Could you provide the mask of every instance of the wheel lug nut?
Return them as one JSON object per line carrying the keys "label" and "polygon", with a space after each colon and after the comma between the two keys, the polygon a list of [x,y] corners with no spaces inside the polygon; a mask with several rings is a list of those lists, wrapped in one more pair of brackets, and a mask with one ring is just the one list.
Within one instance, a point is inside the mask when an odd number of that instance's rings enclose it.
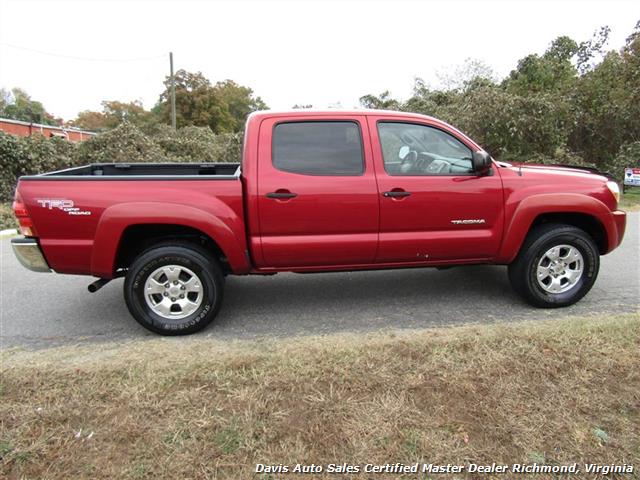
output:
{"label": "wheel lug nut", "polygon": [[171,301],[174,302],[176,301],[176,298],[175,297],[171,297]]}
{"label": "wheel lug nut", "polygon": [[169,294],[166,292],[164,292],[163,296],[164,295],[166,298]]}
{"label": "wheel lug nut", "polygon": [[173,282],[175,284],[173,285],[178,285],[178,281],[177,280]]}
{"label": "wheel lug nut", "polygon": [[181,288],[181,290],[185,290],[187,288],[183,285],[179,288]]}
{"label": "wheel lug nut", "polygon": [[184,298],[184,294],[180,294],[179,298],[180,297],[182,300]]}
{"label": "wheel lug nut", "polygon": [[164,286],[166,287],[164,288],[169,288],[170,284],[168,283],[167,282]]}

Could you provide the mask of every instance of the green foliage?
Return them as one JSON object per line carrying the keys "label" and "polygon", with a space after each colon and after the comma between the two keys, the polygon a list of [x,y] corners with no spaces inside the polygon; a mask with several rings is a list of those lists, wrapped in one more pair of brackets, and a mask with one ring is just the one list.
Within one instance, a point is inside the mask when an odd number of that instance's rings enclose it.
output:
{"label": "green foliage", "polygon": [[242,134],[237,133],[215,134],[207,127],[185,127],[175,131],[169,127],[163,125],[156,128],[153,135],[153,139],[161,149],[164,155],[169,161],[184,162],[240,162],[242,145]]}
{"label": "green foliage", "polygon": [[[467,58],[461,65],[456,65],[447,71],[441,72],[436,72],[437,77],[445,90],[452,91],[461,91],[469,88],[471,84],[480,80],[490,83],[495,83],[496,77],[491,67],[480,60],[471,58]],[[421,79],[417,78],[415,83],[425,83]]]}
{"label": "green foliage", "polygon": [[420,80],[415,84],[413,97],[402,105],[402,109],[434,116],[455,125],[476,140],[497,158],[526,161],[535,156],[553,157],[558,150],[566,143],[566,132],[564,127],[568,113],[566,105],[558,101],[548,94],[541,94],[524,96],[508,92],[494,84],[487,83],[486,79],[466,82],[466,89],[462,91],[445,91],[429,90]]}
{"label": "green foliage", "polygon": [[93,163],[180,162],[239,162],[241,157],[242,133],[215,134],[207,127],[185,127],[176,131],[164,125],[149,126],[145,133],[134,125],[125,122],[113,129],[95,136],[86,141],[75,144],[59,138],[49,138],[39,135],[28,137],[18,137],[0,132],[0,202],[8,202],[12,200],[15,186],[19,176],[48,172]]}
{"label": "green foliage", "polygon": [[[18,229],[18,223],[12,208],[11,203],[6,202],[4,203],[0,203],[0,230],[11,229]],[[0,441],[0,457],[2,457],[2,444]]]}
{"label": "green foliage", "polygon": [[553,97],[543,94],[523,96],[510,93],[498,88],[482,87],[469,92],[461,105],[457,105],[452,110],[461,121],[457,121],[461,128],[484,145],[491,152],[497,156],[518,160],[525,160],[536,154],[551,155],[565,142],[565,135],[563,127],[565,115],[563,105],[555,102]]}
{"label": "green foliage", "polygon": [[153,140],[146,136],[136,127],[129,123],[123,123],[117,127],[102,134],[97,135],[86,141],[77,144],[77,151],[75,157],[85,163],[100,163],[121,162],[125,163],[142,162],[161,162],[166,160],[162,150]]}
{"label": "green foliage", "polygon": [[13,197],[13,192],[17,178],[22,175],[41,173],[66,168],[74,164],[72,157],[74,146],[66,140],[55,137],[48,139],[40,135],[35,135],[31,137],[17,137],[0,132],[0,201],[10,201]]}
{"label": "green foliage", "polygon": [[481,144],[496,158],[541,163],[559,163],[582,166],[594,166],[614,174],[621,181],[623,164],[632,160],[640,134],[640,21],[633,31],[620,51],[605,51],[610,31],[608,27],[599,28],[590,40],[578,43],[566,36],[556,38],[542,55],[530,54],[519,61],[517,67],[500,83],[496,82],[490,70],[480,62],[468,60],[451,75],[440,78],[445,88],[432,90],[420,79],[416,79],[413,95],[405,102],[392,98],[387,91],[378,96],[366,95],[360,98],[364,108],[382,108],[418,112],[440,118],[460,128]]}
{"label": "green foliage", "polygon": [[553,152],[549,154],[545,154],[537,153],[525,159],[526,162],[538,164],[546,164],[550,165],[557,164],[571,166],[582,167],[597,168],[597,165],[593,163],[585,161],[582,157],[562,146],[560,146]]}
{"label": "green foliage", "polygon": [[569,90],[576,76],[576,70],[571,60],[578,50],[578,44],[568,37],[562,36],[553,41],[545,53],[541,57],[535,54],[529,55],[519,61],[516,70],[512,71],[503,83],[503,87],[509,92],[521,95],[527,95],[532,93],[553,92],[564,93]]}
{"label": "green foliage", "polygon": [[[175,75],[176,103],[176,123],[178,128],[190,126],[207,127],[214,133],[236,133],[242,131],[247,117],[251,112],[268,108],[261,98],[255,96],[252,89],[230,80],[218,82],[214,85],[200,72],[194,73],[179,69]],[[131,102],[103,101],[101,112],[87,110],[79,113],[76,119],[68,123],[72,126],[95,131],[104,131],[115,128],[124,123],[129,123],[145,131],[151,130],[162,124],[169,125],[171,121],[171,111],[170,100],[171,84],[169,76],[164,81],[165,88],[158,102],[151,111],[145,110],[141,102],[137,101]],[[0,107],[2,101],[0,96]]]}
{"label": "green foliage", "polygon": [[41,102],[36,101],[31,99],[27,92],[19,88],[14,88],[10,91],[3,88],[0,91],[0,117],[33,123],[39,123],[49,125],[59,125],[63,122],[47,112]]}
{"label": "green foliage", "polygon": [[79,113],[75,119],[69,122],[69,125],[73,127],[96,132],[104,130],[107,128],[107,120],[104,113],[95,111],[86,110]]}
{"label": "green foliage", "polygon": [[3,201],[9,201],[13,196],[13,190],[15,186],[15,180],[19,172],[23,171],[27,165],[26,157],[20,137],[16,137],[0,132],[0,195]]}
{"label": "green foliage", "polygon": [[112,129],[125,122],[144,128],[156,124],[158,120],[152,112],[145,110],[140,101],[127,102],[111,101],[104,101],[101,103],[103,108],[102,112],[88,111],[80,112],[75,120],[68,123],[72,126],[88,130],[97,131]]}
{"label": "green foliage", "polygon": [[640,141],[635,141],[623,145],[614,159],[609,164],[609,170],[611,174],[615,175],[616,178],[623,178],[625,168],[640,168]]}
{"label": "green foliage", "polygon": [[267,109],[267,106],[260,97],[254,97],[252,89],[237,84],[231,80],[226,80],[223,82],[218,82],[214,88],[217,95],[224,103],[232,119],[232,122],[230,131],[235,132],[239,132],[243,130],[247,116],[254,111]]}
{"label": "green foliage", "polygon": [[[178,70],[175,74],[176,108],[176,123],[178,127],[191,126],[209,127],[214,133],[223,133],[238,132],[242,130],[248,114],[257,110],[268,108],[260,97],[254,97],[253,92],[250,88],[241,86],[230,80],[219,82],[214,86],[201,72],[193,73],[182,70]],[[165,91],[161,94],[159,102],[152,111],[165,123],[169,125],[171,112],[170,105],[171,82],[168,76],[165,81]]]}
{"label": "green foliage", "polygon": [[361,104],[364,108],[375,109],[380,109],[399,110],[401,105],[399,101],[392,98],[389,91],[385,91],[378,96],[370,95],[366,95],[359,98]]}

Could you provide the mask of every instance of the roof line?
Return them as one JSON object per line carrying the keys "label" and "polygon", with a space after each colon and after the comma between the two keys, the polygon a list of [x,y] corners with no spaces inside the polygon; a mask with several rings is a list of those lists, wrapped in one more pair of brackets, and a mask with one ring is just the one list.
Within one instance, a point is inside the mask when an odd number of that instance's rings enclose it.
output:
{"label": "roof line", "polygon": [[41,128],[45,128],[67,132],[76,132],[91,135],[96,135],[96,132],[88,131],[83,130],[72,127],[62,127],[53,125],[49,125],[36,123],[4,118],[0,118],[0,122],[34,127]]}

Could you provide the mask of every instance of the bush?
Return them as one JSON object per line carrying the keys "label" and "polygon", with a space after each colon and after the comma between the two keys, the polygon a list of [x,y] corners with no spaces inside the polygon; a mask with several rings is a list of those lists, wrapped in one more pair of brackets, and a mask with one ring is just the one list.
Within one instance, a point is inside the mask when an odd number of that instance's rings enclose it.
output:
{"label": "bush", "polygon": [[635,142],[627,143],[622,146],[613,161],[609,162],[607,165],[609,171],[618,181],[622,182],[624,175],[624,168],[640,168],[640,141]]}
{"label": "bush", "polygon": [[163,125],[155,129],[153,137],[168,161],[183,162],[239,162],[241,157],[242,141],[242,135],[230,133],[226,134],[215,134],[207,127],[197,127],[189,126],[176,131]]}
{"label": "bush", "polygon": [[40,134],[29,137],[17,137],[0,132],[0,201],[12,201],[13,193],[18,176],[41,173],[70,167],[74,165],[73,153],[75,146],[64,139],[56,138],[48,139]]}
{"label": "bush", "polygon": [[151,139],[134,126],[125,122],[115,128],[76,145],[76,159],[80,164],[95,163],[114,163],[157,162],[167,161],[161,148]]}
{"label": "bush", "polygon": [[20,138],[0,132],[0,196],[3,201],[9,201],[12,197],[16,179],[19,174],[26,169],[29,164]]}
{"label": "bush", "polygon": [[0,230],[2,230],[14,228],[18,228],[18,223],[15,217],[10,203],[0,203]]}
{"label": "bush", "polygon": [[565,144],[566,140],[562,125],[564,121],[565,113],[563,106],[552,98],[542,94],[526,96],[511,94],[496,87],[488,86],[475,89],[466,94],[463,100],[452,109],[453,117],[460,128],[487,148],[490,153],[505,160],[523,160],[535,155],[553,157],[558,148]]}
{"label": "bush", "polygon": [[130,124],[124,123],[114,129],[96,136],[86,141],[75,144],[59,138],[49,138],[39,135],[28,137],[17,137],[0,131],[0,202],[8,202],[12,200],[15,186],[19,177],[23,175],[38,174],[93,163],[179,162],[239,162],[241,157],[242,141],[242,134],[214,134],[208,127],[186,127],[176,131],[164,125],[157,125],[144,132]]}
{"label": "bush", "polygon": [[579,167],[597,168],[596,164],[585,161],[582,157],[577,154],[566,149],[566,147],[558,147],[553,154],[549,155],[536,154],[521,160],[527,163],[533,163],[547,165],[565,165]]}

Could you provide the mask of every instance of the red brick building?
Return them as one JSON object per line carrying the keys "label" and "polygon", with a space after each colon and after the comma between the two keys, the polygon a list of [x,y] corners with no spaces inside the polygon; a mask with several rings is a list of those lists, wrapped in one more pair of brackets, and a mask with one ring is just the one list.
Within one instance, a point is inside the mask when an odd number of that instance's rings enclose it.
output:
{"label": "red brick building", "polygon": [[0,131],[17,136],[30,136],[34,134],[40,134],[46,137],[61,137],[73,142],[77,142],[85,140],[96,134],[95,133],[72,128],[67,128],[61,127],[27,122],[9,119],[0,118]]}

